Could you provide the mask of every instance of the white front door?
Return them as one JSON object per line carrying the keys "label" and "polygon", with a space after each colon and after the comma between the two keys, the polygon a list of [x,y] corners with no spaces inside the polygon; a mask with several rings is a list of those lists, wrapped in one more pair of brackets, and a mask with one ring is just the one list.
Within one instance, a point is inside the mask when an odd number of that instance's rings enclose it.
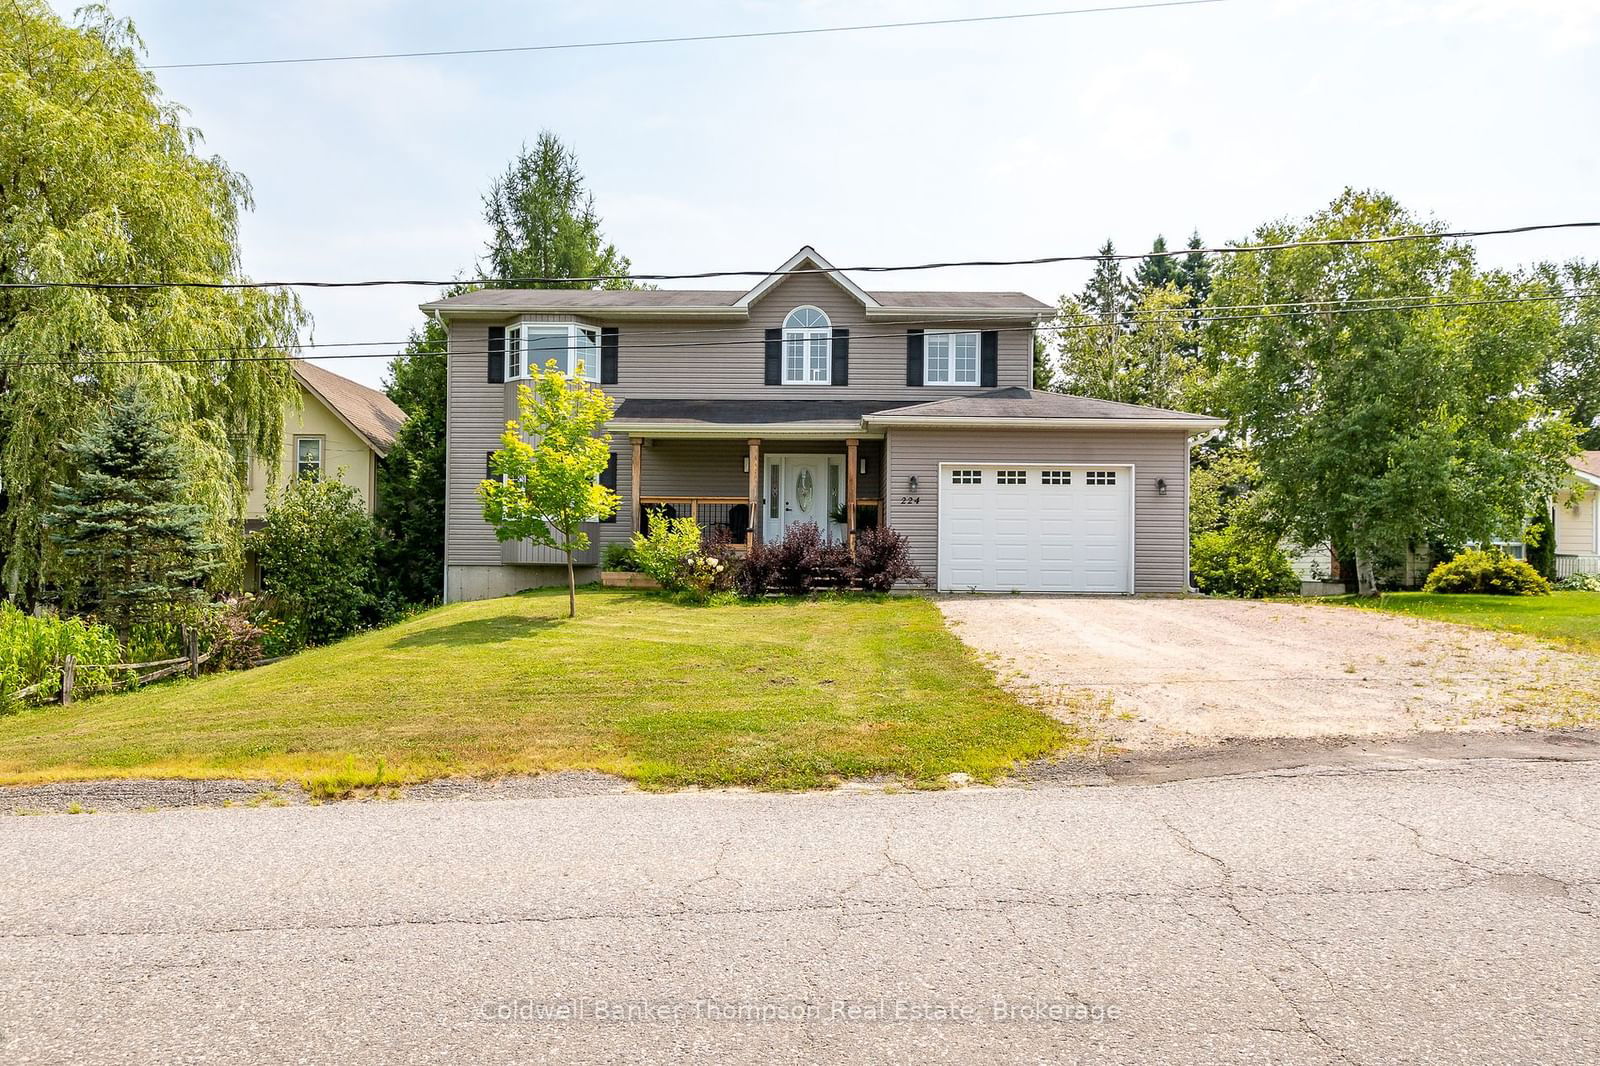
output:
{"label": "white front door", "polygon": [[831,522],[832,496],[842,493],[842,462],[828,455],[771,455],[766,458],[767,482],[764,494],[764,537],[769,543],[781,539],[787,529],[799,523],[813,523],[827,538],[834,535]]}

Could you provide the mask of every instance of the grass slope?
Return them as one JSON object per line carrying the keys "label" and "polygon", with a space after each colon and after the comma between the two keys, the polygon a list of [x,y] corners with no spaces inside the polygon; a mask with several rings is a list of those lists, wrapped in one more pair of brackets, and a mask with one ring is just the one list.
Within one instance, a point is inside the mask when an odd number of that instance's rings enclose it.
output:
{"label": "grass slope", "polygon": [[1337,602],[1528,635],[1560,642],[1600,655],[1600,593],[1559,591],[1549,596],[1521,597],[1468,594],[1429,594],[1417,592],[1385,593],[1376,600],[1361,598],[1343,598]]}
{"label": "grass slope", "polygon": [[893,775],[928,784],[956,770],[990,781],[1017,761],[1053,753],[1077,742],[1068,728],[1005,694],[967,648],[945,630],[936,607],[922,599],[839,599],[687,608],[639,593],[599,590],[581,593],[578,619],[566,620],[564,591],[452,605],[255,671],[219,675],[0,718],[0,784],[108,776],[255,777],[302,780],[321,794],[443,775],[590,769],[623,775],[649,787],[740,784],[777,788],[813,787],[841,777]]}

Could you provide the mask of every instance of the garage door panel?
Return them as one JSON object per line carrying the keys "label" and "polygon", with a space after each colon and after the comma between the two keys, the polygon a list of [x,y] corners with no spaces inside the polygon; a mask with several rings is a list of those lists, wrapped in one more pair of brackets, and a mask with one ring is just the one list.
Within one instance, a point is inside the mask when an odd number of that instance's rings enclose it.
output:
{"label": "garage door panel", "polygon": [[[984,463],[959,460],[941,468],[939,516],[939,587],[952,590],[1071,592],[1130,592],[1133,528],[1131,513],[1132,478],[1128,467]],[[978,484],[952,482],[951,467],[979,473]]]}

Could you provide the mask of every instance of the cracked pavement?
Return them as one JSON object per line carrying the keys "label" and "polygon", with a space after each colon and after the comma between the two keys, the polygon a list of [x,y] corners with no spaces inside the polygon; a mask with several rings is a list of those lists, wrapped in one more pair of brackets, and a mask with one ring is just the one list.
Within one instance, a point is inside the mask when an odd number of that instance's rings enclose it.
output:
{"label": "cracked pavement", "polygon": [[1600,762],[1491,761],[1309,770],[1174,782],[888,794],[629,794],[0,818],[0,1062],[926,1062],[1573,1063],[1600,1060]]}

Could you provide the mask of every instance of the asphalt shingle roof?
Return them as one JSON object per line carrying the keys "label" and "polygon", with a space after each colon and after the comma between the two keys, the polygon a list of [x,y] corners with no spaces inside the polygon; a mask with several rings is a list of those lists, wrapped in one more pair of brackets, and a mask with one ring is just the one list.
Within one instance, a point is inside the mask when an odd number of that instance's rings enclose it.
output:
{"label": "asphalt shingle roof", "polygon": [[293,364],[294,373],[302,384],[351,424],[379,456],[385,456],[393,446],[398,431],[407,415],[385,394],[334,373],[312,363],[300,361]]}

